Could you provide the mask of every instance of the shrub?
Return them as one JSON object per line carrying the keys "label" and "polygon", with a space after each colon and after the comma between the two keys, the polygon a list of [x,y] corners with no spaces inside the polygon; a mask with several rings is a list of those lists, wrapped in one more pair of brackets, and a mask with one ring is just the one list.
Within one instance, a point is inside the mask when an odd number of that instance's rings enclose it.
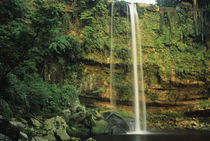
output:
{"label": "shrub", "polygon": [[77,91],[75,87],[71,85],[66,85],[62,87],[61,90],[61,102],[62,106],[66,107],[69,106],[75,102],[79,102],[78,96],[77,95]]}

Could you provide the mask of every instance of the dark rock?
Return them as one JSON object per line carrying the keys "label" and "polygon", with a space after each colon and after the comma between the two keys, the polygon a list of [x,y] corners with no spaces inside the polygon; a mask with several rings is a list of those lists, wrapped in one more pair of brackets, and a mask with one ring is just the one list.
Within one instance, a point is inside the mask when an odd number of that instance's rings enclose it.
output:
{"label": "dark rock", "polygon": [[117,114],[112,112],[107,112],[103,114],[105,118],[105,119],[108,123],[109,127],[108,131],[109,129],[109,134],[123,134],[128,132],[129,131],[129,127],[126,121],[121,117]]}

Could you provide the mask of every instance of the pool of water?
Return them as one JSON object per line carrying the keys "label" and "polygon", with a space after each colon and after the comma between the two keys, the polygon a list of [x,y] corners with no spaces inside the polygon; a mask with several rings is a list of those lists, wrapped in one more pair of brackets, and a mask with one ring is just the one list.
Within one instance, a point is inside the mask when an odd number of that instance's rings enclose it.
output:
{"label": "pool of water", "polygon": [[177,131],[175,132],[149,132],[145,134],[134,134],[116,135],[101,135],[93,136],[94,139],[96,139],[96,141],[210,141],[210,132],[206,131]]}

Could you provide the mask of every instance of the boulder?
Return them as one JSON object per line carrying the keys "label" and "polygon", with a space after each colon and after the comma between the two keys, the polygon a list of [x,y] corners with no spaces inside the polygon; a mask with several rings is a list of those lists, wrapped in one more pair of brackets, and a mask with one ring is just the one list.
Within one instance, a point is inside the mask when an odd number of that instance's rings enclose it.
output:
{"label": "boulder", "polygon": [[70,140],[70,138],[66,131],[67,125],[65,121],[62,117],[58,116],[51,118],[46,120],[44,123],[44,130],[46,130],[49,135],[54,135],[58,140],[67,141],[65,140]]}
{"label": "boulder", "polygon": [[86,115],[86,110],[84,106],[82,106],[77,103],[75,103],[74,105],[73,103],[72,112],[73,110],[72,115],[70,119],[71,120],[72,120],[78,123],[84,120],[85,119],[87,114]]}
{"label": "boulder", "polygon": [[65,119],[66,122],[69,122],[71,116],[71,112],[70,109],[66,109],[61,112],[61,116]]}
{"label": "boulder", "polygon": [[109,129],[108,129],[109,134],[114,134],[114,135],[127,133],[130,129],[128,123],[121,117],[117,114],[113,112],[107,112],[102,114],[104,115],[106,122],[107,122],[109,126],[108,125]]}
{"label": "boulder", "polygon": [[31,141],[56,141],[55,137],[51,135],[50,136],[46,136],[42,137],[36,136],[31,139]]}
{"label": "boulder", "polygon": [[100,120],[98,121],[94,121],[94,126],[92,128],[91,132],[94,134],[107,134],[108,132],[107,128],[108,130],[108,123],[104,120]]}

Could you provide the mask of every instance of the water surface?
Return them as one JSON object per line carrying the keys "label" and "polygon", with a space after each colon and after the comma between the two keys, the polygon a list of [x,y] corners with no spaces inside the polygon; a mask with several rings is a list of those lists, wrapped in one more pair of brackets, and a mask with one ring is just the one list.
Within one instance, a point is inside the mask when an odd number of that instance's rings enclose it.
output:
{"label": "water surface", "polygon": [[137,135],[99,135],[92,137],[98,141],[210,141],[210,132],[204,131],[193,131],[187,132],[189,131],[185,131],[181,132],[157,132],[145,134]]}

